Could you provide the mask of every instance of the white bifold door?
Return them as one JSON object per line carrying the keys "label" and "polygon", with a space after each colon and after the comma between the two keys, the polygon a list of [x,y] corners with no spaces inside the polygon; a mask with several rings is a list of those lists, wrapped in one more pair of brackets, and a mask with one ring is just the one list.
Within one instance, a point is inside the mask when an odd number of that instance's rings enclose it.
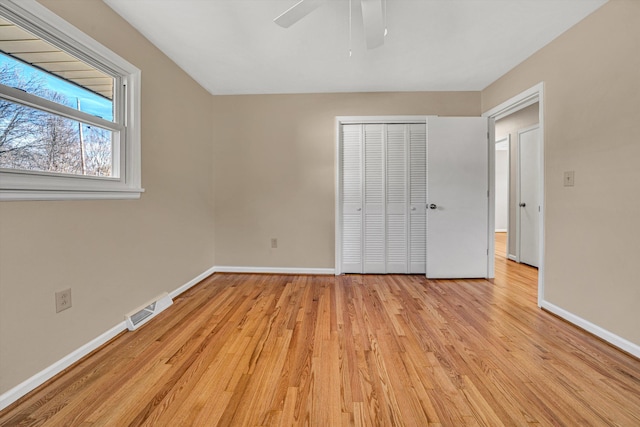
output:
{"label": "white bifold door", "polygon": [[426,125],[422,124],[353,124],[343,125],[341,131],[341,156],[340,169],[342,185],[341,197],[342,213],[342,273],[424,273],[426,262]]}
{"label": "white bifold door", "polygon": [[457,277],[487,277],[488,221],[488,120],[483,118],[429,118],[427,123],[405,123],[345,124],[341,126],[339,156],[340,204],[339,208],[341,263],[341,273],[393,273],[426,274],[432,278]]}
{"label": "white bifold door", "polygon": [[346,273],[363,273],[363,202],[364,198],[363,194],[363,125],[342,125],[340,131],[340,159],[339,170],[341,191],[339,204],[341,227],[341,272]]}
{"label": "white bifold door", "polygon": [[386,132],[386,222],[387,240],[386,273],[425,273],[426,257],[426,124],[388,124]]}

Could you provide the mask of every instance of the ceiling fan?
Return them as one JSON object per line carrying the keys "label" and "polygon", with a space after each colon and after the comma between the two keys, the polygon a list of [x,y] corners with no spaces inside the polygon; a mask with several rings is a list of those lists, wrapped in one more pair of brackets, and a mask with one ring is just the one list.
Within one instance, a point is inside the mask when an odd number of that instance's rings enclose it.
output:
{"label": "ceiling fan", "polygon": [[[360,0],[367,48],[372,49],[380,46],[384,44],[384,37],[386,32],[384,16],[385,10],[383,10],[383,0]],[[301,0],[274,19],[274,22],[284,28],[288,28],[328,1],[329,0]]]}

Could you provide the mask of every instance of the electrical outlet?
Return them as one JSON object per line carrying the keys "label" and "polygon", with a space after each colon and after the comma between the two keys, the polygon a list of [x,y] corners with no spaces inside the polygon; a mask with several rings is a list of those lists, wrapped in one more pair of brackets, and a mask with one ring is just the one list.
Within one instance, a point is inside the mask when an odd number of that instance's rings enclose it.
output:
{"label": "electrical outlet", "polygon": [[274,249],[278,247],[278,243],[277,238],[271,238],[271,248],[273,248]]}
{"label": "electrical outlet", "polygon": [[64,290],[55,293],[56,309],[56,314],[71,307],[72,306],[71,293],[71,288]]}

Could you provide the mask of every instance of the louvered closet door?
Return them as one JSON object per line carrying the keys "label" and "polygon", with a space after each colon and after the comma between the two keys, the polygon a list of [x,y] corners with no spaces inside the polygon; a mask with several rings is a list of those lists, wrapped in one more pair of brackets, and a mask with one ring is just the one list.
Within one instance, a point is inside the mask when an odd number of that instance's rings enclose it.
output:
{"label": "louvered closet door", "polygon": [[409,142],[409,163],[410,167],[409,180],[409,269],[410,274],[424,274],[426,270],[426,213],[427,191],[427,155],[426,124],[412,124],[408,126]]}
{"label": "louvered closet door", "polygon": [[407,165],[408,145],[408,130],[407,125],[401,124],[387,124],[386,141],[386,248],[386,273],[408,273],[408,252],[407,189],[408,169]]}
{"label": "louvered closet door", "polygon": [[386,273],[385,256],[386,237],[385,228],[385,180],[384,137],[382,124],[369,124],[364,126],[364,249],[364,273]]}
{"label": "louvered closet door", "polygon": [[341,208],[342,212],[342,269],[343,273],[424,273],[426,261],[426,176],[427,169],[426,124],[373,124],[359,125],[342,125],[342,135],[340,171],[342,184]]}
{"label": "louvered closet door", "polygon": [[342,273],[363,273],[363,252],[362,247],[363,243],[362,226],[362,193],[363,189],[362,174],[362,125],[342,125],[342,136],[340,173],[342,177],[342,203]]}

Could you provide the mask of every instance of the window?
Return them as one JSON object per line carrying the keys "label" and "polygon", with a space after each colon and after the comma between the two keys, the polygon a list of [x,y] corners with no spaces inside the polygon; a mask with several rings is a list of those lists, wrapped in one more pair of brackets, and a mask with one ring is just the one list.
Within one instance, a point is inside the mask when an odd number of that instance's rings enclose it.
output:
{"label": "window", "polygon": [[5,0],[0,5],[0,200],[20,200],[138,198],[142,192],[140,178],[140,132],[139,125],[140,71],[135,67],[49,11],[34,0]]}

